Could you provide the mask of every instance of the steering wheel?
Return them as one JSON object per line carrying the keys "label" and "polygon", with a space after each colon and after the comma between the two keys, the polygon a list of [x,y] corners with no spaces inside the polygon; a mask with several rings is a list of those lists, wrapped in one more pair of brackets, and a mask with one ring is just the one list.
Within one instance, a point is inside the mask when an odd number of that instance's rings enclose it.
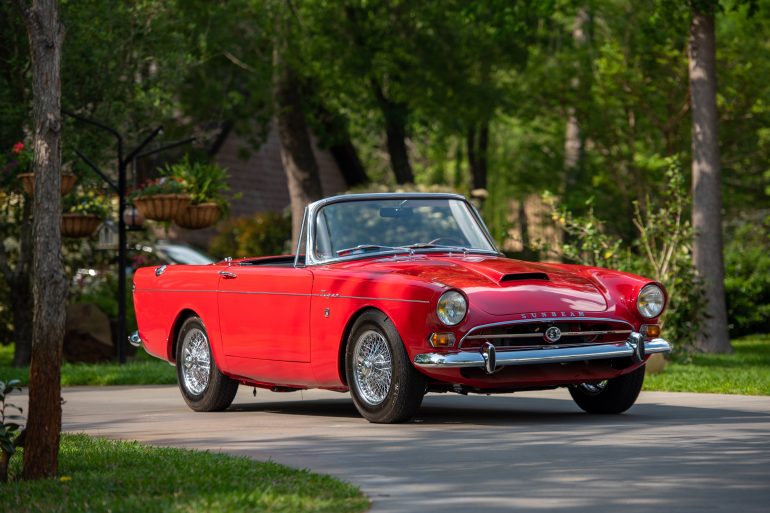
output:
{"label": "steering wheel", "polygon": [[430,241],[428,244],[433,245],[439,245],[456,246],[463,247],[466,245],[457,239],[449,237],[440,237]]}

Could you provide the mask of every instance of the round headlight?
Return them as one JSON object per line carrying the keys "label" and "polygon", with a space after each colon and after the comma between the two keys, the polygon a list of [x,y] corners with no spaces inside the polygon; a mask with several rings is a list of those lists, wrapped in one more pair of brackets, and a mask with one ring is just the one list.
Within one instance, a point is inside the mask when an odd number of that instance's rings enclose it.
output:
{"label": "round headlight", "polygon": [[441,322],[449,326],[454,326],[461,322],[465,316],[467,311],[467,303],[465,297],[458,291],[452,290],[444,293],[437,302],[437,315]]}
{"label": "round headlight", "polygon": [[654,284],[648,284],[641,289],[637,301],[637,308],[640,314],[645,318],[653,318],[659,316],[665,305],[665,295],[662,289],[658,286]]}

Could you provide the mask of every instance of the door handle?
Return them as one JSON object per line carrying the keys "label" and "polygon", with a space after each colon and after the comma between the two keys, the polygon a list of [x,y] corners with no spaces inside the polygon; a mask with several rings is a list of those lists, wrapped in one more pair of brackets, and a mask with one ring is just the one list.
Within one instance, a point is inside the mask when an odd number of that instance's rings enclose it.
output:
{"label": "door handle", "polygon": [[227,279],[233,279],[237,277],[235,273],[227,271],[219,271],[218,274],[224,278]]}

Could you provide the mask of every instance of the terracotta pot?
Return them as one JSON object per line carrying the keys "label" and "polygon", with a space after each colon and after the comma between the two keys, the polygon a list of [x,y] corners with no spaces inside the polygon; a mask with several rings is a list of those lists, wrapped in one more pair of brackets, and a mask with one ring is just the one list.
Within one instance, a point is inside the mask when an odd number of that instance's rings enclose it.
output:
{"label": "terracotta pot", "polygon": [[160,221],[172,221],[182,213],[186,209],[190,202],[190,197],[185,194],[161,194],[157,195],[133,198],[133,204],[145,218]]}
{"label": "terracotta pot", "polygon": [[[76,174],[71,173],[62,173],[61,178],[61,195],[63,196],[69,193],[73,188],[77,180]],[[21,180],[24,191],[30,196],[34,196],[34,173],[22,173],[16,176]]]}
{"label": "terracotta pot", "polygon": [[101,224],[103,220],[96,215],[88,214],[67,213],[62,215],[61,228],[62,236],[76,238],[89,237],[94,234]]}
{"label": "terracotta pot", "polygon": [[176,224],[182,228],[191,229],[200,229],[212,226],[216,224],[220,217],[220,207],[215,203],[204,203],[196,205],[189,205],[175,220]]}

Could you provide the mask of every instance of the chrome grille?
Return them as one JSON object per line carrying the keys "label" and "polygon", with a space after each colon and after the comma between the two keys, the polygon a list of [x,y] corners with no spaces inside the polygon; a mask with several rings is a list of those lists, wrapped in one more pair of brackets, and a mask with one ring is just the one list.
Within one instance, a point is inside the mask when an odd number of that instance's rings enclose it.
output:
{"label": "chrome grille", "polygon": [[[485,342],[492,343],[497,350],[529,349],[543,347],[565,347],[590,344],[602,344],[625,341],[632,332],[632,326],[627,322],[610,319],[596,318],[546,318],[534,320],[525,320],[479,326],[470,330],[461,341],[460,346],[464,349],[480,348]],[[560,329],[561,335],[557,341],[551,342],[546,339],[545,333],[551,326]]]}

